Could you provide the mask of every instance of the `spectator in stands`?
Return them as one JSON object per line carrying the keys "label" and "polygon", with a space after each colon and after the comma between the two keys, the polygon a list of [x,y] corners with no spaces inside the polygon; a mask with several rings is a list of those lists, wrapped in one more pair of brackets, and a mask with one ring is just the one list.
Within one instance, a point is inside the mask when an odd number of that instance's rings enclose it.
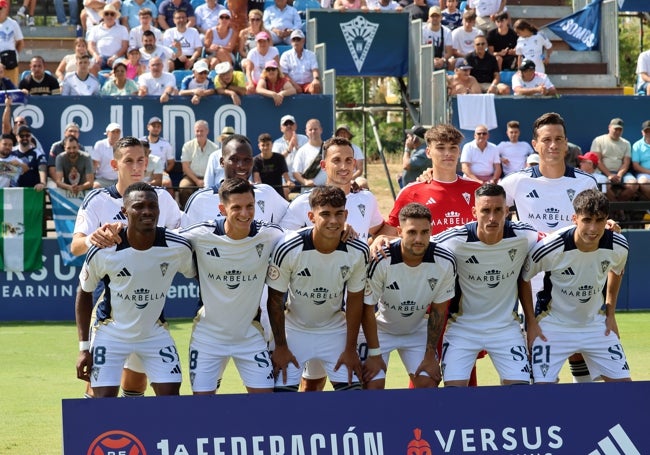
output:
{"label": "spectator in stands", "polygon": [[12,155],[12,150],[14,146],[15,139],[12,134],[3,134],[0,138],[0,166],[0,188],[6,188],[16,186],[18,177],[29,169],[27,164],[22,162],[18,157]]}
{"label": "spectator in stands", "polygon": [[273,153],[272,149],[273,141],[271,135],[267,133],[259,134],[258,141],[258,145],[260,152],[253,160],[253,172],[252,174],[254,183],[264,183],[269,185],[275,189],[278,194],[288,200],[290,189],[294,184],[290,179],[286,161],[281,154]]}
{"label": "spectator in stands", "polygon": [[527,96],[553,96],[557,95],[557,90],[546,74],[542,73],[536,71],[535,64],[532,60],[527,59],[522,61],[517,73],[512,77],[512,88],[514,95]]}
{"label": "spectator in stands", "polygon": [[194,9],[189,1],[185,0],[165,0],[161,2],[158,10],[159,14],[157,19],[159,28],[165,31],[170,28],[171,28],[174,23],[174,15],[176,11],[184,11],[186,14],[188,27],[195,27],[196,21]]}
{"label": "spectator in stands", "polygon": [[632,147],[632,163],[633,169],[636,173],[639,185],[640,194],[645,199],[650,200],[650,120],[647,120],[642,123],[642,138],[635,142]]}
{"label": "spectator in stands", "polygon": [[256,93],[266,97],[271,98],[276,106],[280,106],[286,96],[295,95],[296,91],[289,78],[283,74],[275,60],[270,60],[266,63],[256,87]]}
{"label": "spectator in stands", "polygon": [[204,120],[198,120],[194,126],[194,132],[195,138],[185,143],[182,147],[182,151],[181,160],[183,172],[183,177],[180,182],[179,197],[180,206],[185,207],[187,200],[193,192],[200,188],[204,188],[204,180],[210,155],[218,149],[217,145],[208,139],[209,129],[208,123]]}
{"label": "spectator in stands", "polygon": [[248,26],[242,29],[239,34],[238,46],[239,45],[238,51],[241,59],[247,58],[249,52],[256,47],[256,37],[260,32],[264,32],[268,33],[264,26],[262,10],[254,9],[249,11],[248,16]]}
{"label": "spectator in stands", "polygon": [[[50,148],[47,161],[48,171],[48,187],[56,187],[56,158],[65,151],[64,143],[66,138],[73,137],[78,141],[80,134],[79,124],[72,122],[67,124],[64,131],[64,135],[62,139],[52,144]],[[84,149],[81,145],[80,148]],[[93,171],[93,177],[94,175],[94,169]]]}
{"label": "spectator in stands", "polygon": [[16,17],[16,21],[29,27],[35,26],[35,22],[34,18],[36,6],[36,0],[24,0],[22,5],[17,12]]}
{"label": "spectator in stands", "polygon": [[[88,45],[84,38],[76,38],[74,41],[74,53],[65,55],[55,71],[55,75],[60,84],[62,83],[65,75],[76,71],[76,62],[78,57],[85,55],[89,55]],[[91,58],[90,72],[96,75],[98,68],[95,61]]]}
{"label": "spectator in stands", "polygon": [[459,0],[446,0],[446,8],[442,10],[442,24],[452,31],[462,26],[462,13],[458,8]]}
{"label": "spectator in stands", "polygon": [[597,137],[592,142],[591,147],[591,151],[596,153],[599,159],[598,168],[608,179],[610,183],[607,193],[607,197],[612,201],[628,201],[634,198],[638,189],[637,179],[630,173],[631,159],[631,143],[622,137],[624,123],[622,119],[616,117],[610,121],[608,128],[608,133]]}
{"label": "spectator in stands", "polygon": [[650,95],[650,49],[640,53],[638,57],[636,71],[637,76],[636,93],[642,95]]}
{"label": "spectator in stands", "polygon": [[404,9],[401,5],[394,0],[376,0],[368,5],[368,9],[372,11],[380,12],[393,11],[400,12]]}
{"label": "spectator in stands", "polygon": [[142,181],[146,182],[153,186],[162,186],[163,172],[164,165],[161,159],[157,156],[151,154],[151,150],[148,142],[146,139],[141,141],[147,160],[147,166],[145,169]]}
{"label": "spectator in stands", "polygon": [[63,81],[62,88],[62,95],[67,96],[85,96],[98,95],[100,91],[100,85],[96,77],[90,73],[89,69],[91,64],[91,59],[89,54],[76,57],[76,72],[67,73]]}
{"label": "spectator in stands", "polygon": [[502,95],[506,95],[510,94],[510,87],[500,82],[500,73],[498,68],[498,64],[495,57],[487,51],[487,40],[482,34],[474,39],[474,51],[467,54],[466,58],[467,62],[472,68],[470,74],[475,77],[481,87],[482,93],[492,93]]}
{"label": "spectator in stands", "polygon": [[30,127],[26,126],[21,126],[18,130],[18,143],[14,148],[11,155],[17,158],[27,165],[29,169],[18,177],[16,186],[21,187],[32,187],[39,192],[46,188],[47,180],[47,159],[43,153],[37,151],[32,140]]}
{"label": "spectator in stands", "polygon": [[476,15],[474,10],[467,10],[463,13],[462,26],[455,29],[452,33],[452,44],[455,57],[466,57],[466,55],[474,50],[474,42],[476,37],[484,33],[474,26],[476,22]]}
{"label": "spectator in stands", "polygon": [[404,7],[403,12],[409,13],[409,18],[411,21],[419,19],[424,22],[428,19],[429,7],[426,0],[414,0],[412,3],[408,4],[401,3]]}
{"label": "spectator in stands", "polygon": [[495,20],[497,15],[505,10],[506,0],[469,0],[467,6],[470,8],[475,9],[477,17],[477,27],[486,35],[488,31],[497,27]]}
{"label": "spectator in stands", "polygon": [[74,26],[78,25],[79,21],[79,17],[78,0],[68,0],[68,5],[70,14],[69,19],[66,19],[64,4],[63,0],[54,0],[55,11],[57,18],[57,26],[67,26],[69,25]]}
{"label": "spectator in stands", "polygon": [[540,159],[539,155],[535,152],[536,153],[530,154],[526,160],[526,164],[525,168],[528,168],[539,165],[540,161]]}
{"label": "spectator in stands", "polygon": [[333,8],[341,12],[360,10],[363,11],[368,11],[368,8],[366,0],[334,0]]}
{"label": "spectator in stands", "polygon": [[120,96],[137,95],[138,91],[138,86],[135,81],[127,77],[127,63],[123,58],[114,62],[111,76],[103,85],[100,91],[101,95],[108,96]]}
{"label": "spectator in stands", "polygon": [[485,125],[480,125],[476,127],[474,134],[474,140],[465,144],[462,149],[460,161],[464,177],[482,183],[497,183],[502,174],[498,148],[492,143],[488,141],[489,137],[489,131]]}
{"label": "spectator in stands", "polygon": [[[221,130],[221,133],[216,142],[211,142],[216,149],[210,155],[204,180],[204,187],[207,188],[218,187],[224,178],[226,170],[223,166],[222,153],[222,146],[225,140],[236,133],[233,127],[227,126]],[[239,174],[238,177],[245,179],[249,179],[250,175]],[[250,169],[247,174],[250,174]]]}
{"label": "spectator in stands", "polygon": [[292,169],[294,180],[299,183],[302,191],[306,191],[315,186],[324,185],[327,177],[324,171],[320,166],[320,162],[322,158],[322,144],[323,146],[321,122],[317,119],[309,119],[306,125],[306,134],[308,138],[308,142],[297,150],[293,163]]}
{"label": "spectator in stands", "polygon": [[589,174],[595,179],[598,184],[598,187],[606,194],[608,186],[608,178],[604,175],[598,171],[599,158],[597,154],[593,152],[589,152],[584,155],[579,155],[578,157],[580,170],[581,170]]}
{"label": "spectator in stands", "polygon": [[18,23],[9,17],[10,3],[6,0],[0,0],[0,29],[2,32],[0,35],[0,47],[3,51],[3,56],[0,56],[0,61],[5,67],[5,74],[16,86],[19,82],[18,53],[22,51],[24,44],[23,34]]}
{"label": "spectator in stands", "polygon": [[427,169],[432,166],[432,162],[427,153],[427,147],[425,139],[426,128],[416,125],[410,129],[405,131],[407,136],[405,142],[402,160],[402,167],[404,171],[398,179],[401,188],[413,182]]}
{"label": "spectator in stands", "polygon": [[171,144],[162,135],[162,120],[155,116],[150,118],[147,124],[147,129],[148,135],[140,139],[147,142],[147,148],[149,149],[151,157],[157,157],[161,164],[162,171],[161,183],[157,185],[169,188],[170,194],[174,195],[173,190],[171,190],[172,182],[170,175],[174,170],[176,162],[175,157],[175,152]]}
{"label": "spectator in stands", "polygon": [[155,32],[152,30],[145,30],[142,35],[142,47],[139,49],[141,57],[139,61],[148,67],[151,59],[155,57],[159,57],[163,64],[164,71],[168,72],[173,65],[171,62],[179,52],[166,46],[157,44],[158,42]]}
{"label": "spectator in stands", "polygon": [[129,37],[128,30],[116,21],[120,16],[119,11],[111,4],[107,4],[102,12],[102,22],[89,30],[88,37],[88,45],[89,51],[101,69],[111,69],[114,61],[125,56],[128,46]]}
{"label": "spectator in stands", "polygon": [[103,19],[102,14],[104,7],[110,4],[114,7],[116,11],[119,11],[121,4],[121,0],[114,0],[110,1],[104,0],[84,0],[83,3],[84,8],[82,9],[80,17],[82,26],[84,30],[85,34],[93,27],[101,23]]}
{"label": "spectator in stands", "polygon": [[215,71],[216,75],[214,79],[215,90],[217,94],[228,96],[232,99],[233,104],[238,106],[242,103],[240,97],[247,94],[246,81],[244,74],[240,71],[235,71],[230,63],[226,62],[223,62],[215,66]]}
{"label": "spectator in stands", "polygon": [[428,21],[422,25],[422,44],[432,44],[434,51],[434,70],[447,69],[448,63],[453,66],[453,55],[452,34],[450,30],[441,24],[442,14],[439,6],[432,6],[429,10],[429,14]]}
{"label": "spectator in stands", "polygon": [[277,48],[271,45],[271,40],[268,32],[261,32],[256,35],[256,48],[250,51],[247,58],[242,61],[242,69],[245,71],[247,83],[247,93],[251,94],[255,92],[261,73],[265,66],[267,61],[274,60],[279,64],[279,52]]}
{"label": "spectator in stands", "polygon": [[[302,23],[298,11],[292,6],[288,4],[287,0],[275,0],[274,4],[265,9],[263,15],[264,26],[270,33],[273,44],[290,44],[291,40],[290,36],[293,31],[302,28]],[[365,4],[365,0],[357,0],[355,1],[363,1]]]}
{"label": "spectator in stands", "polygon": [[195,9],[195,18],[196,24],[195,26],[200,33],[205,34],[210,29],[217,26],[221,12],[227,9],[222,5],[217,2],[217,0],[208,0]]}
{"label": "spectator in stands", "polygon": [[521,65],[523,59],[528,59],[534,62],[537,70],[541,73],[545,73],[545,64],[549,63],[551,52],[552,54],[552,43],[546,36],[538,32],[537,28],[525,19],[518,19],[514,24],[514,29],[518,36],[516,51],[518,58],[518,66]]}
{"label": "spectator in stands", "polygon": [[232,25],[230,10],[222,9],[220,12],[218,24],[205,32],[205,37],[203,42],[206,55],[209,55],[209,64],[210,68],[214,68],[219,62],[228,62],[232,64],[234,60],[234,53],[237,49],[238,34]]}
{"label": "spectator in stands", "polygon": [[341,124],[337,126],[333,136],[343,137],[349,141],[354,153],[355,164],[352,179],[362,176],[364,169],[364,163],[365,159],[363,150],[357,145],[352,143],[354,136],[350,128],[347,124]]}
{"label": "spectator in stands", "polygon": [[149,71],[138,78],[138,96],[159,96],[161,104],[169,101],[169,97],[178,94],[175,77],[170,73],[163,71],[163,63],[160,57],[153,57],[149,62]]}
{"label": "spectator in stands", "polygon": [[472,69],[471,65],[469,65],[466,59],[461,57],[455,60],[454,76],[447,76],[448,94],[452,96],[462,94],[482,94],[481,87],[476,79],[470,74]]}
{"label": "spectator in stands", "polygon": [[209,68],[205,60],[198,60],[193,67],[193,75],[188,75],[182,80],[179,95],[184,96],[191,96],[191,104],[199,104],[203,97],[210,96],[215,94],[214,82],[208,78]]}
{"label": "spectator in stands", "polygon": [[289,77],[291,82],[297,93],[318,94],[322,92],[319,69],[315,53],[305,48],[305,36],[302,30],[294,30],[291,35],[291,43],[292,49],[284,52],[280,58],[280,67],[283,73]]}
{"label": "spectator in stands", "polygon": [[188,17],[186,12],[182,10],[177,10],[173,16],[175,27],[168,28],[163,35],[163,44],[171,48],[176,50],[173,62],[173,67],[170,67],[170,71],[181,69],[191,69],[194,63],[201,57],[202,47],[202,43],[198,31],[193,27],[188,26]]}
{"label": "spectator in stands", "polygon": [[504,11],[495,16],[497,27],[489,31],[486,36],[488,44],[488,51],[495,56],[500,70],[515,70],[517,66],[516,46],[518,38],[516,33],[510,24],[510,18],[508,12]]}
{"label": "spectator in stands", "polygon": [[146,31],[151,31],[154,35],[154,44],[162,41],[162,33],[155,25],[155,20],[153,16],[155,9],[143,8],[138,13],[139,23],[140,24],[130,29],[129,36],[129,48],[139,48],[143,47],[143,36]]}
{"label": "spectator in stands", "polygon": [[81,147],[77,139],[73,136],[69,136],[62,141],[66,150],[57,156],[55,162],[55,182],[57,187],[68,191],[77,197],[84,191],[92,189],[94,182],[94,174],[93,163],[89,154],[85,152],[81,151]]}
{"label": "spectator in stands", "polygon": [[291,179],[295,184],[295,180],[293,177],[293,163],[297,152],[299,148],[308,143],[309,140],[307,136],[297,133],[297,125],[295,117],[291,115],[284,115],[280,121],[280,127],[282,134],[282,136],[273,142],[272,151],[280,154],[284,157],[288,167]]}
{"label": "spectator in stands", "polygon": [[512,120],[507,123],[507,128],[506,132],[508,139],[507,141],[501,141],[497,146],[501,162],[504,177],[507,175],[525,168],[527,157],[534,153],[534,151],[530,144],[519,140],[520,136],[520,125],[518,121]]}
{"label": "spectator in stands", "polygon": [[121,16],[120,23],[130,30],[140,26],[141,22],[140,19],[140,15],[143,10],[147,11],[150,18],[156,19],[158,15],[158,11],[155,3],[151,0],[126,0],[122,3],[121,10]]}
{"label": "spectator in stands", "polygon": [[[12,119],[12,98],[9,96],[5,96],[5,108],[2,115],[2,134],[10,134],[17,138],[18,136],[18,131],[21,126],[29,126],[26,117],[19,115]],[[32,133],[31,137],[33,144],[39,154],[45,154],[44,149],[39,140]]]}
{"label": "spectator in stands", "polygon": [[111,164],[113,157],[114,147],[121,136],[121,126],[116,123],[109,123],[106,128],[105,132],[106,138],[98,141],[94,145],[90,155],[93,161],[95,172],[94,188],[104,188],[116,184],[118,176],[116,171]]}
{"label": "spectator in stands", "polygon": [[[126,78],[134,81],[141,75],[148,71],[147,65],[142,63],[140,50],[136,48],[127,50],[127,59],[117,59],[126,65]],[[115,61],[114,64],[115,67]]]}
{"label": "spectator in stands", "polygon": [[565,163],[566,167],[571,167],[575,168],[579,167],[579,163],[578,156],[582,154],[581,148],[576,144],[569,142],[567,142],[568,149],[567,153],[565,157]]}
{"label": "spectator in stands", "polygon": [[45,63],[43,57],[39,56],[34,56],[30,61],[30,73],[19,82],[19,89],[21,90],[26,94],[35,96],[60,95],[61,91],[59,84],[56,78],[45,71]]}
{"label": "spectator in stands", "polygon": [[0,62],[0,91],[15,90],[16,86],[14,84],[9,78],[5,77],[5,69],[4,65]]}

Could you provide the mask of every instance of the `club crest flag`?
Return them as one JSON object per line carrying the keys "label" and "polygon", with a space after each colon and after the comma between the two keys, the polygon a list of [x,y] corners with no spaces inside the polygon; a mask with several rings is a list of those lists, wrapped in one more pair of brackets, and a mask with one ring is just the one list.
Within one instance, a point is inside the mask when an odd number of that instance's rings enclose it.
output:
{"label": "club crest flag", "polygon": [[546,25],[545,27],[549,29],[566,42],[573,49],[577,51],[585,51],[598,49],[600,26],[600,16],[602,0],[595,0],[584,8],[566,17]]}
{"label": "club crest flag", "polygon": [[38,192],[31,188],[5,188],[0,190],[0,270],[18,272],[39,270],[43,267],[42,251],[44,192]]}
{"label": "club crest flag", "polygon": [[77,212],[81,206],[86,192],[82,192],[76,195],[61,189],[48,189],[52,206],[53,217],[57,236],[57,240],[64,265],[69,266],[82,266],[85,256],[74,256],[71,252],[71,246]]}

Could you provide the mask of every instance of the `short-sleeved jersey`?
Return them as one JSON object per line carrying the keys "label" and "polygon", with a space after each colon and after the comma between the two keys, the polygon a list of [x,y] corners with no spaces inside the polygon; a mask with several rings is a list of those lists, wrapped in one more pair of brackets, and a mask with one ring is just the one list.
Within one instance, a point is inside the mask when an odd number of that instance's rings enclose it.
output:
{"label": "short-sleeved jersey", "polygon": [[345,326],[345,316],[342,310],[345,292],[359,292],[365,290],[366,270],[369,257],[369,250],[366,243],[357,239],[340,242],[336,250],[328,254],[321,253],[315,248],[312,238],[313,227],[287,233],[284,238],[276,247],[272,255],[266,282],[269,287],[281,292],[288,292],[286,319],[287,326],[306,331],[327,331]]}
{"label": "short-sleeved jersey", "polygon": [[450,227],[463,225],[474,220],[472,209],[474,205],[474,192],[480,186],[478,182],[458,177],[454,182],[442,182],[433,180],[429,183],[419,182],[408,185],[400,191],[388,219],[388,224],[395,227],[399,226],[399,211],[409,203],[419,203],[424,205],[430,210],[432,217],[432,233],[436,234]]}
{"label": "short-sleeved jersey", "polygon": [[496,244],[489,245],[479,240],[477,232],[477,222],[468,223],[464,226],[454,228],[433,237],[434,241],[447,248],[453,253],[456,259],[460,292],[450,306],[450,323],[461,327],[494,332],[501,330],[517,320],[518,290],[517,281],[527,255],[536,243],[540,234],[531,226],[525,223],[506,221],[503,231],[503,239]]}
{"label": "short-sleeved jersey", "polygon": [[194,249],[200,285],[202,306],[199,312],[193,335],[202,339],[237,340],[244,338],[258,311],[263,290],[270,256],[277,242],[281,240],[284,234],[279,226],[255,220],[252,224],[248,236],[237,240],[230,238],[225,231],[225,217],[217,220],[196,224],[178,232],[189,241]]}
{"label": "short-sleeved jersey", "polygon": [[[89,235],[102,225],[119,221],[126,225],[127,220],[121,209],[123,205],[122,195],[117,190],[116,185],[105,188],[96,189],[87,194],[78,212],[75,224],[74,233],[81,233]],[[160,212],[158,221],[158,225],[172,229],[179,228],[181,221],[181,213],[176,202],[164,188],[156,187],[155,189],[158,196]]]}
{"label": "short-sleeved jersey", "polygon": [[[377,306],[377,324],[380,331],[395,335],[404,335],[412,333],[421,324],[430,304],[444,303],[455,295],[456,262],[452,253],[447,249],[431,241],[421,263],[413,268],[403,261],[401,249],[401,239],[397,239],[384,249],[386,256],[381,256],[372,260],[368,268],[365,303]],[[412,285],[416,280],[419,285]]]}
{"label": "short-sleeved jersey", "polygon": [[[220,198],[218,193],[219,185],[210,188],[206,188],[193,193],[186,203],[185,211],[182,216],[181,225],[185,227],[205,221],[209,220],[218,219],[223,217],[219,210]],[[255,202],[255,219],[271,223],[276,223],[283,218],[289,204],[288,201],[279,195],[271,186],[264,184],[254,184]]]}
{"label": "short-sleeved jersey", "polygon": [[[360,239],[364,241],[368,240],[370,228],[383,224],[383,219],[379,211],[377,202],[373,194],[369,191],[360,191],[356,193],[349,193],[346,197],[346,208],[348,211],[347,223],[356,231]],[[306,227],[313,226],[308,217],[308,213],[311,209],[309,203],[309,193],[303,193],[294,199],[289,206],[285,215],[280,224],[284,229],[291,230],[296,230]]]}
{"label": "short-sleeved jersey", "polygon": [[103,300],[99,302],[96,311],[97,320],[107,334],[124,341],[143,341],[147,339],[152,328],[157,324],[163,309],[168,291],[177,271],[189,278],[196,276],[191,247],[187,240],[159,226],[156,230],[154,245],[146,250],[137,250],[130,246],[125,231],[119,232],[122,242],[110,248],[100,249],[94,246],[90,248],[80,274],[80,285],[85,292],[94,292],[100,280],[104,282],[106,289]]}
{"label": "short-sleeved jersey", "polygon": [[586,189],[596,188],[596,180],[590,175],[578,169],[567,167],[564,176],[557,178],[547,178],[542,175],[537,165],[504,177],[500,185],[505,189],[508,206],[516,205],[519,220],[529,224],[539,231],[546,232],[551,232],[572,224],[572,216],[575,212],[572,203],[575,196]]}
{"label": "short-sleeved jersey", "polygon": [[597,250],[590,252],[583,252],[577,249],[574,238],[576,227],[568,227],[549,236],[537,243],[529,255],[524,266],[523,278],[529,280],[539,272],[549,272],[551,285],[550,294],[551,298],[546,311],[540,314],[538,320],[543,319],[545,323],[575,330],[586,329],[590,323],[604,322],[606,316],[602,310],[604,302],[603,290],[610,270],[619,275],[623,272],[628,254],[628,242],[622,235],[606,229]]}
{"label": "short-sleeved jersey", "polygon": [[76,72],[66,73],[62,86],[62,96],[83,96],[98,95],[100,91],[100,83],[94,75],[90,74],[84,80],[80,79]]}

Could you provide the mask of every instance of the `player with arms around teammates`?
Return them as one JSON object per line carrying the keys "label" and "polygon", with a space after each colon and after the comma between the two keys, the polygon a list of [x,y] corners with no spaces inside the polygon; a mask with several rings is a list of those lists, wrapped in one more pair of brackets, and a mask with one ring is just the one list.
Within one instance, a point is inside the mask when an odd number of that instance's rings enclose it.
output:
{"label": "player with arms around teammates", "polygon": [[[157,395],[178,395],[181,382],[180,360],[174,341],[161,319],[167,293],[177,272],[189,278],[195,276],[191,246],[185,239],[157,225],[159,213],[158,196],[154,188],[144,182],[131,184],[124,193],[124,206],[122,211],[128,222],[128,227],[119,233],[121,241],[116,245],[102,249],[94,246],[90,248],[80,274],[80,285],[75,306],[80,352],[77,363],[77,378],[90,382],[95,397],[114,397],[118,395],[124,362],[131,355],[138,355]],[[89,330],[93,303],[93,292],[100,280],[106,284],[104,296],[96,308],[96,320],[91,341]]]}

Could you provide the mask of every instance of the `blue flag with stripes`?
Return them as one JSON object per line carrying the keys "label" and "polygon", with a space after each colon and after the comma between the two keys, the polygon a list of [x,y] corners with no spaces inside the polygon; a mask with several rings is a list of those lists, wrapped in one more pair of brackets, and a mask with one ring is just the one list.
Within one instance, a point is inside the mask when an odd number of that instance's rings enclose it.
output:
{"label": "blue flag with stripes", "polygon": [[599,41],[600,17],[601,6],[602,0],[595,0],[584,8],[564,18],[560,19],[545,26],[566,42],[573,49],[577,51],[584,51],[597,49]]}
{"label": "blue flag with stripes", "polygon": [[57,188],[53,189],[48,189],[52,206],[53,217],[57,236],[57,240],[60,250],[63,263],[67,266],[82,266],[85,256],[74,256],[70,249],[77,213],[82,203],[85,192],[75,195],[65,190]]}

